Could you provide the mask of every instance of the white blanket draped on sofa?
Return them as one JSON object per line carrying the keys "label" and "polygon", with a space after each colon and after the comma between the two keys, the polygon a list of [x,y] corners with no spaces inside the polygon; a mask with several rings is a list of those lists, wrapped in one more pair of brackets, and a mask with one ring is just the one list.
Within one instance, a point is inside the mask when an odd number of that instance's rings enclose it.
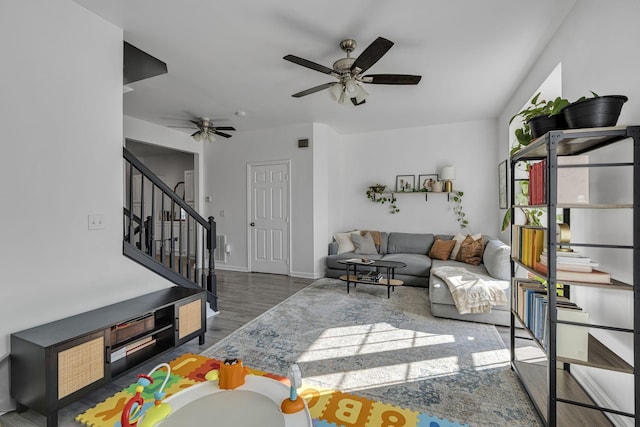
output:
{"label": "white blanket draped on sofa", "polygon": [[491,307],[498,305],[507,305],[506,292],[494,283],[495,279],[488,276],[474,273],[462,267],[445,266],[437,267],[431,269],[431,273],[443,279],[448,286],[457,308],[460,314],[475,313],[486,313],[491,312]]}

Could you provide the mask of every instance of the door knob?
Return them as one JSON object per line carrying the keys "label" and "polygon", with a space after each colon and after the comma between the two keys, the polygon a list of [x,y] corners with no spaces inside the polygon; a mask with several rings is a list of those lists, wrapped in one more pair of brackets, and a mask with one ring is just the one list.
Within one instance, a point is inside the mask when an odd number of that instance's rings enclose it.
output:
{"label": "door knob", "polygon": [[255,225],[255,222],[251,222],[250,225],[252,227],[256,226]]}

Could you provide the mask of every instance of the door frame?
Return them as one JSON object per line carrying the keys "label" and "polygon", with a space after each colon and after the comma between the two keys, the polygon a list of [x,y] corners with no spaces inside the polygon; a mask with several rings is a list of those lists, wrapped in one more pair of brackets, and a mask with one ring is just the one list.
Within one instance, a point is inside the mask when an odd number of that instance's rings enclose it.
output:
{"label": "door frame", "polygon": [[291,276],[292,272],[292,246],[291,225],[292,199],[291,184],[292,180],[291,171],[291,159],[282,159],[284,160],[261,161],[247,162],[246,182],[247,208],[246,222],[247,238],[247,271],[252,272],[252,244],[251,233],[249,231],[252,213],[252,192],[251,175],[252,167],[256,166],[285,165],[287,169],[287,178],[288,206],[288,219],[286,227],[288,236],[288,246],[287,251],[288,267],[287,276]]}

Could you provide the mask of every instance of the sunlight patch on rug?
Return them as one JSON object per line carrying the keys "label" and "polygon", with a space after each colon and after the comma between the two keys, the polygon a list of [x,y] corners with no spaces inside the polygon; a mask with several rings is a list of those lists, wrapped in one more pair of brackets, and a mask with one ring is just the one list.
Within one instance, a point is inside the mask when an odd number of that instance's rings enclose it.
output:
{"label": "sunlight patch on rug", "polygon": [[412,330],[395,328],[386,323],[378,323],[374,324],[325,329],[320,335],[298,359],[302,362],[319,361],[332,358],[371,354],[387,351],[395,351],[441,344],[454,343],[455,337],[451,334],[430,334]]}

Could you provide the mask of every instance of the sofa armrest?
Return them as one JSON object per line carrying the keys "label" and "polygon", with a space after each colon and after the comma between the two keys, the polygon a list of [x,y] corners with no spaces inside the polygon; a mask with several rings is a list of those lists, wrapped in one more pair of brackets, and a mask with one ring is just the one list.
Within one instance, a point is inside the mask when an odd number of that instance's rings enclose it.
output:
{"label": "sofa armrest", "polygon": [[328,255],[333,255],[337,254],[338,250],[338,246],[337,242],[332,242],[328,244]]}

